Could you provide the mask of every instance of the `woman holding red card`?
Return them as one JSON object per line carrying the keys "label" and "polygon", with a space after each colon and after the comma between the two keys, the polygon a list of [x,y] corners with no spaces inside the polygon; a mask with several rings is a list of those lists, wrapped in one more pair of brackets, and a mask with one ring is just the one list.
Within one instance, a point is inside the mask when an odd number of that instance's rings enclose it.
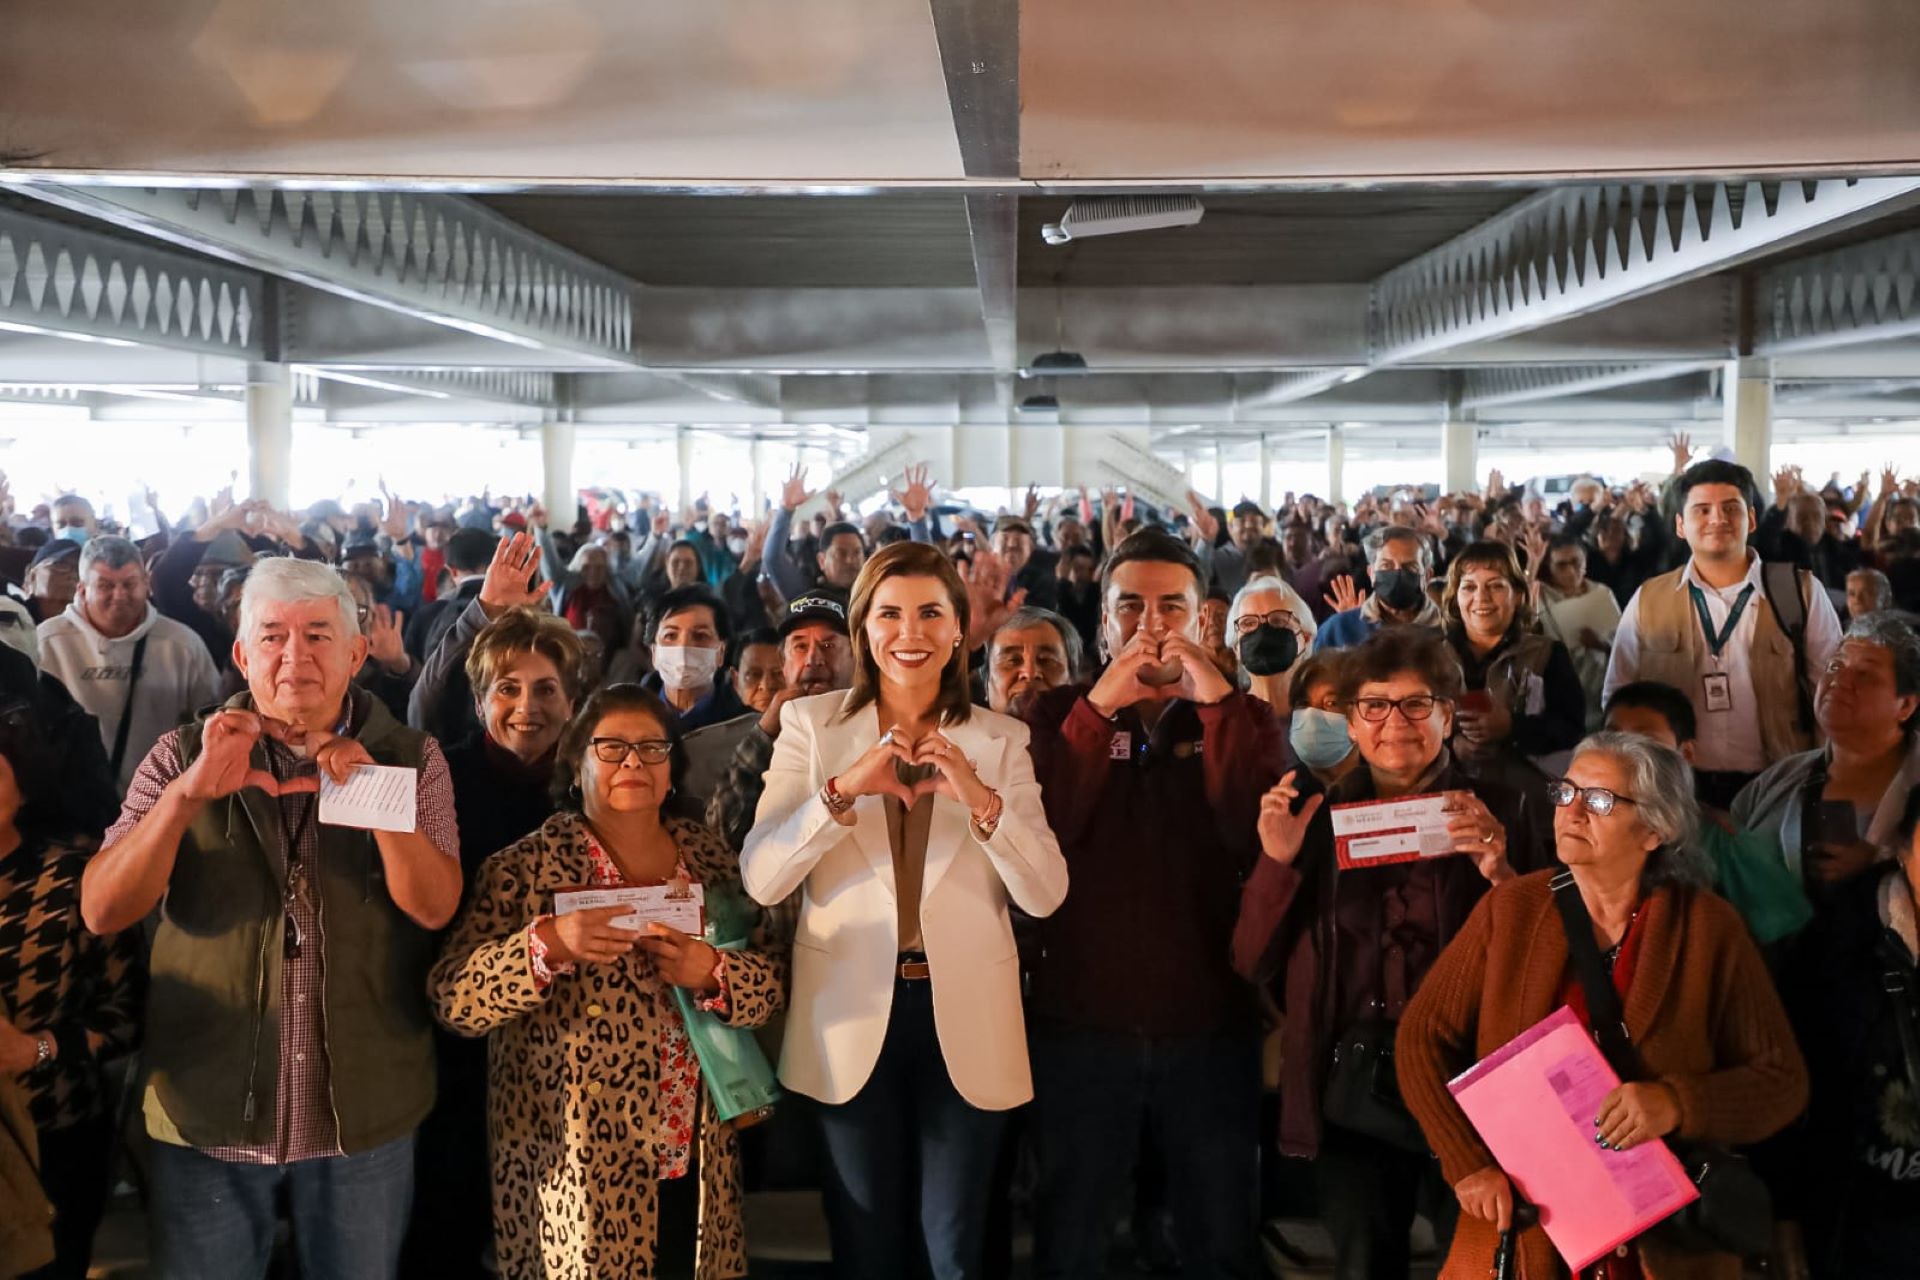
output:
{"label": "woman holding red card", "polygon": [[[1424,975],[1487,888],[1534,867],[1537,853],[1523,838],[1520,798],[1504,788],[1468,779],[1446,749],[1463,683],[1459,664],[1443,638],[1427,629],[1387,628],[1350,651],[1340,693],[1362,764],[1323,793],[1303,771],[1289,774],[1264,798],[1258,827],[1263,855],[1245,886],[1234,941],[1234,965],[1247,979],[1268,984],[1284,1015],[1279,1147],[1286,1154],[1314,1158],[1326,1225],[1334,1240],[1337,1275],[1354,1280],[1396,1280],[1409,1274],[1410,1230],[1417,1209],[1443,1223],[1451,1219],[1451,1194],[1441,1185],[1421,1131],[1398,1097],[1391,1051],[1398,1020]],[[1356,870],[1339,869],[1330,806],[1364,803],[1445,792],[1450,855]]]}

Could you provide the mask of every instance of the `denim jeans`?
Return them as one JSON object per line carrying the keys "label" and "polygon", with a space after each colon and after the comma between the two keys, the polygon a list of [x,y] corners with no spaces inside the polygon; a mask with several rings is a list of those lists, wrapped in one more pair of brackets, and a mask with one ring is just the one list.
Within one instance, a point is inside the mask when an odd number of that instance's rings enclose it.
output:
{"label": "denim jeans", "polygon": [[933,1280],[976,1280],[981,1276],[990,1187],[1009,1114],[972,1107],[954,1088],[936,1035],[930,981],[898,979],[883,1046],[871,1077],[852,1099],[840,1105],[816,1104],[828,1162],[825,1197],[836,1275],[845,1280],[903,1280],[917,1273],[921,1241]]}
{"label": "denim jeans", "polygon": [[412,1135],[362,1153],[279,1165],[251,1165],[222,1161],[193,1148],[151,1142],[150,1229],[154,1280],[257,1280],[266,1273],[274,1240],[276,1192],[286,1188],[301,1280],[390,1280],[398,1275],[398,1260],[411,1209],[414,1141]]}
{"label": "denim jeans", "polygon": [[1042,1280],[1102,1280],[1124,1182],[1133,1169],[1143,1122],[1150,1125],[1164,1159],[1176,1241],[1187,1280],[1247,1280],[1260,1274],[1256,1245],[1260,1081],[1257,1039],[1251,1033],[1161,1037],[1037,1026],[1030,1036],[1035,1077],[1034,1130],[1041,1169],[1036,1210],[1037,1273]]}

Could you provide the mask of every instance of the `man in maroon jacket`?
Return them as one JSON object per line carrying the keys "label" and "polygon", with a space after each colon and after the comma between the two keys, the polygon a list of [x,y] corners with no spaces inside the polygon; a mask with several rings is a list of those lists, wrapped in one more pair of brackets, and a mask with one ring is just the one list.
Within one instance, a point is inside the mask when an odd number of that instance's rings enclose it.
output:
{"label": "man in maroon jacket", "polygon": [[1036,1222],[1042,1280],[1095,1280],[1103,1275],[1110,1228],[1144,1120],[1165,1156],[1175,1233],[1187,1277],[1240,1279],[1258,1274],[1255,1243],[1259,1091],[1258,1026],[1253,992],[1229,966],[1240,883],[1257,852],[1256,821],[1260,799],[1285,764],[1284,729],[1264,704],[1232,688],[1199,641],[1202,570],[1186,544],[1158,530],[1142,530],[1117,546],[1103,575],[1100,643],[1110,665],[1091,689],[1055,689],[1037,701],[1029,714],[1034,762],[1048,816],[1070,867],[1072,888],[1063,907],[1040,924],[1031,998],[1036,1137],[1042,1169]]}

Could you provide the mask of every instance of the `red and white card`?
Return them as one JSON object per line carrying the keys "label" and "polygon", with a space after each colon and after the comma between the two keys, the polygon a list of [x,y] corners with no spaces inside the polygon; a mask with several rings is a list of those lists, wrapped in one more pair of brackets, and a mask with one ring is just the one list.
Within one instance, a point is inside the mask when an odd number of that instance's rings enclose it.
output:
{"label": "red and white card", "polygon": [[1331,811],[1337,862],[1341,870],[1359,870],[1453,855],[1457,852],[1446,828],[1451,813],[1459,807],[1459,792],[1441,792],[1335,805]]}

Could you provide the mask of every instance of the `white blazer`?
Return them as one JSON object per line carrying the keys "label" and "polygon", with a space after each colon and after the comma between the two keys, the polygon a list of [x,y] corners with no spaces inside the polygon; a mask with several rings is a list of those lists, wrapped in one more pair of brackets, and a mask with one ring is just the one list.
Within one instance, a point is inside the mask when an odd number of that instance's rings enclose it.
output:
{"label": "white blazer", "polygon": [[[793,954],[792,989],[779,1075],[786,1087],[829,1104],[847,1103],[864,1086],[874,1069],[888,1023],[900,949],[892,851],[881,797],[864,795],[854,802],[852,827],[836,822],[818,795],[828,778],[847,771],[881,736],[875,705],[840,719],[848,693],[831,692],[786,703],[757,815],[741,856],[741,880],[749,895],[769,907],[802,890]],[[1009,898],[1032,916],[1048,916],[1067,894],[1068,869],[1044,814],[1028,751],[1029,730],[1017,720],[976,707],[966,722],[941,731],[972,760],[980,779],[1002,796],[1003,814],[990,841],[976,840],[965,805],[935,795],[919,909],[923,942],[929,960],[937,1035],[951,1080],[962,1097],[981,1110],[1005,1110],[1030,1100],[1032,1091]]]}

